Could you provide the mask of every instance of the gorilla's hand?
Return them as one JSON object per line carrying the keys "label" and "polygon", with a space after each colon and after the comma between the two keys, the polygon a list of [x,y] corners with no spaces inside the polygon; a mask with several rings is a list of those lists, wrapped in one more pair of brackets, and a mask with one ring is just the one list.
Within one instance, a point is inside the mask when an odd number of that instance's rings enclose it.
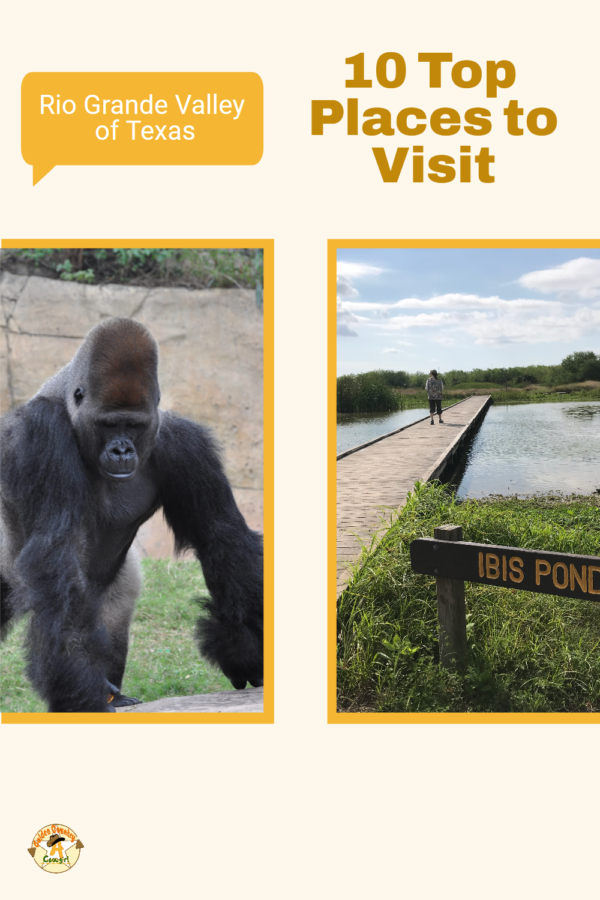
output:
{"label": "gorilla's hand", "polygon": [[127,696],[119,692],[119,693],[115,695],[111,703],[113,707],[121,707],[134,705],[141,704],[143,701],[139,699]]}
{"label": "gorilla's hand", "polygon": [[222,670],[229,679],[236,690],[244,690],[248,681],[251,687],[261,687],[263,684],[262,668],[246,669],[240,666],[233,666],[230,668]]}
{"label": "gorilla's hand", "polygon": [[243,690],[248,682],[255,688],[263,685],[263,644],[262,621],[249,623],[238,622],[234,623],[217,615],[206,619],[201,618],[197,624],[197,635],[202,653],[207,660],[219,666],[236,690]]}

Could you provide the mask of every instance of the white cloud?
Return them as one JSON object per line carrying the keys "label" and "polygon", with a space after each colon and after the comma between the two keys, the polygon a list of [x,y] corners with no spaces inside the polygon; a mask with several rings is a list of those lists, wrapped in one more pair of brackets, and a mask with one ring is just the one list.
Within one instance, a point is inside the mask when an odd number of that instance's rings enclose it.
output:
{"label": "white cloud", "polygon": [[559,297],[570,298],[593,299],[600,297],[600,259],[580,257],[551,268],[527,273],[518,279],[518,283],[530,289],[545,293],[556,293]]}
{"label": "white cloud", "polygon": [[407,298],[389,303],[370,303],[360,300],[352,300],[347,302],[347,308],[354,311],[370,311],[376,314],[397,309],[454,309],[458,310],[481,309],[503,311],[519,310],[544,311],[550,311],[560,309],[560,304],[556,301],[522,298],[524,299],[505,300],[496,296],[488,297],[481,297],[477,295],[452,293],[436,296],[426,300],[414,298]]}
{"label": "white cloud", "polygon": [[337,273],[338,277],[344,277],[350,279],[357,279],[375,277],[383,273],[385,269],[361,263],[338,261],[337,266]]}
{"label": "white cloud", "polygon": [[[357,317],[353,313],[346,298],[360,298],[360,293],[351,280],[380,274],[384,270],[371,266],[358,263],[347,263],[339,262],[338,266],[337,279],[337,334],[344,337],[358,337],[358,333],[349,326],[355,324],[366,317]],[[390,313],[384,308],[372,310],[374,315],[386,319]],[[358,309],[362,308],[360,301],[351,301],[358,303]]]}
{"label": "white cloud", "polygon": [[354,286],[353,279],[379,274],[382,270],[353,263],[338,265],[338,334],[343,337],[384,338],[386,346],[378,351],[382,354],[398,354],[401,346],[414,346],[410,341],[404,340],[412,331],[433,344],[447,348],[472,345],[536,344],[563,343],[597,338],[600,334],[600,260],[583,257],[553,268],[524,275],[518,281],[525,288],[555,295],[551,298],[537,299],[525,297],[509,300],[500,297],[458,292],[439,294],[427,299],[406,297],[386,302],[367,302]]}
{"label": "white cloud", "polygon": [[517,316],[504,317],[484,322],[478,321],[466,326],[466,331],[474,338],[477,344],[524,343],[536,344],[554,342],[574,341],[600,334],[600,311],[580,307],[570,316],[559,315],[524,318]]}
{"label": "white cloud", "polygon": [[477,344],[486,345],[513,343],[526,343],[530,344],[573,341],[600,335],[600,309],[581,306],[567,315],[560,304],[556,304],[547,315],[524,314],[520,308],[497,311],[477,310],[459,310],[397,315],[386,321],[359,319],[373,333],[388,338],[399,333],[405,334],[414,329],[426,329],[428,339],[436,344],[449,347],[469,339]]}
{"label": "white cloud", "polygon": [[[429,314],[421,313],[414,315],[402,315],[393,317],[388,321],[387,332],[401,331],[412,328],[432,328],[441,326],[450,327],[465,325],[470,321],[481,319],[487,321],[491,318],[491,314],[476,311],[472,312],[438,312]],[[382,321],[368,323],[373,327],[382,328]]]}
{"label": "white cloud", "polygon": [[[369,319],[363,316],[357,317],[350,308],[350,302],[356,302],[358,309],[362,308],[360,301],[346,301],[348,297],[357,298],[361,295],[352,283],[352,279],[378,275],[385,270],[364,264],[356,263],[346,263],[340,262],[338,266],[337,279],[337,335],[344,337],[359,337],[358,333],[349,326]],[[388,311],[385,306],[381,308],[371,310],[375,316],[386,319],[389,315]]]}
{"label": "white cloud", "polygon": [[349,278],[338,275],[337,280],[337,297],[359,297],[360,295],[358,290],[353,287]]}
{"label": "white cloud", "polygon": [[351,328],[350,326],[359,322],[359,318],[351,312],[347,310],[341,300],[338,297],[337,302],[337,335],[343,337],[358,337],[358,333]]}

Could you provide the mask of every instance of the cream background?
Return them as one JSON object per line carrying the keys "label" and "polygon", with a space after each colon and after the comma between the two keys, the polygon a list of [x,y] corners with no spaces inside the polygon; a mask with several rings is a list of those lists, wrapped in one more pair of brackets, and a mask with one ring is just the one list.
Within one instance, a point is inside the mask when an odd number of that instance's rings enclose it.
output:
{"label": "cream background", "polygon": [[[588,896],[598,891],[598,780],[599,726],[326,725],[326,238],[589,238],[597,235],[600,177],[595,160],[599,143],[597,41],[600,12],[594,1],[489,3],[309,2],[287,5],[266,0],[220,4],[105,1],[99,4],[34,2],[4,6],[2,51],[3,193],[0,233],[5,238],[276,238],[276,724],[272,726],[3,726],[0,731],[1,759],[12,773],[3,786],[3,880],[11,897],[189,896],[278,898],[391,896],[484,898]],[[56,168],[33,190],[30,169],[20,158],[19,95],[21,78],[31,70],[257,71],[265,84],[265,153],[254,168]],[[414,72],[417,52],[452,51],[455,59],[510,59],[517,66],[517,83],[508,93],[526,107],[551,106],[560,125],[552,138],[510,139],[502,135],[497,111],[488,143],[496,157],[496,185],[389,185],[381,182],[366,138],[310,137],[310,99],[344,98],[345,58],[363,50],[370,60],[391,49],[402,53]],[[25,853],[36,829],[56,819],[75,828],[86,848],[69,879],[49,879]],[[368,93],[372,105],[487,106],[482,91],[406,89]],[[39,760],[60,758],[50,773]]]}

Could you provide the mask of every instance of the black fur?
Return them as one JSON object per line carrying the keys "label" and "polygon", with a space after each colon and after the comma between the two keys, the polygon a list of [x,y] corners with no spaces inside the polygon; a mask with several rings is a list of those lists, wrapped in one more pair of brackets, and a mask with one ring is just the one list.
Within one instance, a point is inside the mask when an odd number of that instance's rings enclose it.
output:
{"label": "black fur", "polygon": [[[165,413],[153,457],[164,515],[175,535],[178,550],[193,549],[199,559],[211,597],[204,605],[210,616],[198,620],[197,631],[201,651],[208,660],[219,665],[236,688],[244,688],[247,680],[254,686],[262,685],[263,599],[262,542],[260,536],[248,529],[237,507],[229,484],[224,474],[210,434],[200,425],[171,413]],[[189,455],[205,463],[190,470]]]}
{"label": "black fur", "polygon": [[260,536],[249,530],[237,507],[210,434],[201,426],[177,415],[159,412],[155,344],[145,328],[129,320],[115,319],[94,328],[73,361],[27,403],[2,419],[0,550],[3,630],[13,616],[32,611],[27,645],[29,677],[52,711],[106,711],[138,701],[120,693],[128,647],[129,618],[135,593],[135,566],[129,551],[139,526],[162,506],[179,550],[192,548],[201,563],[211,597],[196,629],[200,648],[207,659],[220,667],[236,688],[262,684],[262,542]]}

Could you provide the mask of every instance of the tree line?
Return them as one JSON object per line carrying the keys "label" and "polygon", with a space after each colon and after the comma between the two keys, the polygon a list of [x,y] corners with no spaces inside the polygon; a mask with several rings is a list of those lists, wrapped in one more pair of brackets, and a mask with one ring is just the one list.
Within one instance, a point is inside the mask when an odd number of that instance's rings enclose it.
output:
{"label": "tree line", "polygon": [[[527,384],[538,384],[550,387],[561,384],[577,383],[589,380],[600,381],[600,356],[592,351],[579,351],[566,356],[559,365],[535,365],[499,368],[477,368],[470,370],[453,369],[440,374],[447,388],[456,387],[462,384],[482,383],[504,385],[511,387],[521,387]],[[385,383],[392,387],[401,388],[423,388],[429,374],[422,372],[409,373],[404,371],[378,370]]]}
{"label": "tree line", "polygon": [[[534,384],[550,388],[559,385],[579,383],[586,381],[600,381],[600,356],[592,351],[578,351],[564,358],[559,365],[550,366],[536,365],[515,367],[462,370],[454,369],[440,374],[446,390],[488,388],[521,388]],[[340,376],[337,380],[337,412],[342,413],[365,412],[369,411],[390,412],[405,408],[411,396],[401,395],[395,389],[410,388],[423,390],[429,374],[421,371],[410,373],[400,370],[376,370],[371,372]]]}

